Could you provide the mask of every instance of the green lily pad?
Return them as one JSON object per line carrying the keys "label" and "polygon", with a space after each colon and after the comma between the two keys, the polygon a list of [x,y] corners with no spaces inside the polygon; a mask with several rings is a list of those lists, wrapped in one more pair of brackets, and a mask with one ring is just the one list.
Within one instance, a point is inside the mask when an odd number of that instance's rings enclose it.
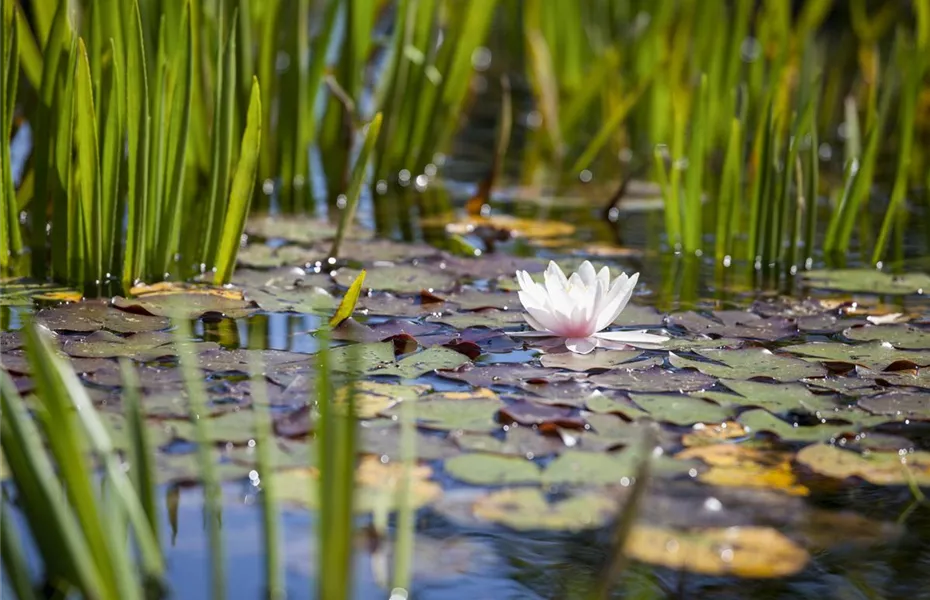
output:
{"label": "green lily pad", "polygon": [[325,253],[293,245],[289,245],[278,247],[273,247],[263,244],[250,244],[244,248],[240,249],[237,255],[237,262],[240,266],[259,268],[271,268],[286,265],[299,265],[316,262],[325,258]]}
{"label": "green lily pad", "polygon": [[399,377],[403,379],[413,379],[437,370],[449,370],[458,368],[471,361],[466,356],[454,350],[439,346],[433,346],[425,350],[405,357],[395,364],[387,365],[382,368],[374,367],[366,371],[370,375],[390,375]]}
{"label": "green lily pad", "polygon": [[930,275],[923,273],[913,273],[897,275],[882,272],[871,269],[840,269],[838,270],[814,270],[803,272],[802,277],[805,284],[811,287],[849,292],[861,292],[873,294],[894,295],[905,295],[925,293],[930,289]]}
{"label": "green lily pad", "polygon": [[732,411],[715,403],[684,395],[640,394],[630,394],[631,399],[655,420],[667,422],[679,425],[691,425],[697,423],[719,423],[727,420]]}
{"label": "green lily pad", "polygon": [[858,403],[860,407],[873,414],[878,415],[892,416],[898,420],[907,419],[930,420],[930,393],[917,393],[900,390],[895,390],[887,393],[859,399]]}
{"label": "green lily pad", "polygon": [[[128,422],[122,414],[112,412],[100,411],[98,413],[104,425],[115,448],[122,450],[129,450],[132,443]],[[177,429],[174,422],[158,420],[146,419],[145,426],[150,448],[157,448],[165,445],[177,437]]]}
{"label": "green lily pad", "polygon": [[[423,291],[445,291],[450,289],[456,284],[456,278],[434,266],[430,267],[425,265],[414,266],[404,265],[368,268],[363,289],[411,294]],[[361,271],[355,269],[342,268],[333,273],[333,279],[341,286],[346,287],[351,286]]]}
{"label": "green lily pad", "polygon": [[800,410],[816,414],[834,412],[839,406],[832,395],[813,394],[805,385],[798,383],[767,383],[755,381],[729,380],[722,380],[721,383],[738,394],[738,396],[716,392],[699,392],[702,397],[710,398],[724,404],[740,406],[755,406],[764,408],[773,413],[779,413]]}
{"label": "green lily pad", "polygon": [[328,273],[321,273],[307,272],[302,267],[291,266],[268,270],[259,270],[240,268],[235,271],[231,280],[232,284],[244,289],[267,288],[291,288],[296,286],[319,287],[327,288],[332,286],[332,281]]}
{"label": "green lily pad", "polygon": [[690,336],[692,337],[673,338],[662,344],[662,350],[673,351],[694,351],[702,349],[706,349],[727,348],[732,349],[737,348],[743,345],[743,340],[735,338],[712,338],[701,336]]}
{"label": "green lily pad", "polygon": [[[930,368],[922,368],[917,370],[912,369],[899,371],[885,371],[879,372],[866,369],[857,369],[857,375],[864,384],[887,386],[888,385],[902,387],[913,387],[926,389],[930,389]],[[878,392],[883,391],[879,387]]]}
{"label": "green lily pad", "polygon": [[672,365],[681,368],[689,367],[711,376],[730,379],[747,379],[755,377],[766,377],[781,381],[795,381],[804,377],[813,377],[825,374],[823,367],[797,358],[773,353],[768,349],[750,349],[726,350],[701,350],[697,353],[706,358],[723,363],[722,365],[714,363],[694,360],[670,353],[670,361]]}
{"label": "green lily pad", "polygon": [[256,312],[259,308],[252,303],[214,288],[196,288],[200,291],[176,291],[169,293],[146,294],[138,298],[130,299],[117,296],[111,301],[115,307],[129,312],[166,317],[174,316],[186,319],[196,319],[210,313],[217,313],[232,319],[244,318]]}
{"label": "green lily pad", "polygon": [[691,371],[674,371],[655,366],[641,370],[619,369],[592,376],[588,380],[600,387],[638,392],[680,392],[697,391],[711,387],[716,383],[716,379],[702,373]]}
{"label": "green lily pad", "polygon": [[[390,460],[397,460],[401,458],[403,445],[401,428],[396,422],[384,419],[383,426],[370,427],[363,424],[359,429],[359,452],[375,455],[379,457],[386,457]],[[459,449],[448,437],[416,431],[413,444],[414,454],[420,460],[437,460],[449,458],[461,454]]]}
{"label": "green lily pad", "polygon": [[[74,338],[66,339],[63,344],[63,351],[72,357],[95,358],[105,358],[126,357],[141,361],[153,360],[160,357],[173,356],[177,355],[177,348],[174,342],[174,336],[166,332],[157,332],[139,333],[121,337],[104,330],[100,330],[81,338]],[[219,348],[218,344],[211,342],[193,342],[193,346],[196,351],[214,350]]]}
{"label": "green lily pad", "polygon": [[862,342],[871,341],[886,342],[899,349],[912,350],[930,349],[930,332],[910,326],[901,324],[897,325],[884,325],[855,327],[844,330],[843,335],[849,339]]}
{"label": "green lily pad", "polygon": [[314,286],[301,286],[287,289],[279,288],[270,288],[248,289],[244,292],[244,299],[253,302],[264,311],[280,313],[287,312],[311,314],[328,313],[335,309],[337,301],[329,292],[322,288]]}
{"label": "green lily pad", "polygon": [[336,235],[336,226],[328,221],[297,215],[289,215],[277,218],[263,215],[251,217],[246,223],[245,232],[250,236],[255,236],[266,239],[282,239],[298,243],[311,243],[331,239]]}
{"label": "green lily pad", "polygon": [[755,409],[739,414],[737,421],[751,434],[763,432],[773,433],[784,441],[803,442],[829,441],[834,439],[841,434],[850,430],[850,426],[838,425],[830,425],[802,426],[790,423],[780,419],[763,409]]}
{"label": "green lily pad", "polygon": [[639,350],[632,350],[628,351],[597,349],[590,354],[582,355],[571,352],[551,353],[544,354],[539,358],[543,367],[567,369],[573,371],[586,371],[598,369],[609,370],[622,365],[641,356],[643,352]]}
{"label": "green lily pad", "polygon": [[[866,379],[862,379],[855,377],[840,376],[838,377],[827,377],[805,378],[801,381],[816,389],[829,390],[848,396],[855,397],[872,395],[881,392],[883,388],[877,385],[876,382]],[[886,375],[900,375],[897,373],[889,373]]]}
{"label": "green lily pad", "polygon": [[[317,464],[317,450],[315,442],[300,441],[278,438],[270,438],[271,448],[271,464],[273,469],[305,468]],[[258,444],[254,445],[240,445],[224,449],[224,456],[233,462],[247,466],[258,467]],[[259,474],[264,477],[264,473]]]}
{"label": "green lily pad", "polygon": [[446,460],[444,464],[445,470],[450,476],[461,481],[477,485],[502,485],[526,483],[535,483],[539,481],[540,469],[536,464],[522,457],[501,456],[496,454],[474,453],[467,453]]}
{"label": "green lily pad", "polygon": [[594,391],[585,401],[585,405],[587,409],[595,413],[616,414],[622,415],[629,420],[635,420],[639,418],[648,417],[649,413],[634,405],[630,399],[625,397],[621,398],[615,398],[607,396],[599,391]]}
{"label": "green lily pad", "polygon": [[530,459],[556,454],[564,449],[564,444],[559,437],[544,435],[529,427],[510,427],[503,438],[496,437],[489,434],[464,432],[453,437],[455,442],[462,450],[524,457]]}
{"label": "green lily pad", "polygon": [[[591,486],[616,484],[627,478],[634,478],[642,458],[641,451],[632,449],[627,449],[620,452],[606,454],[597,452],[586,452],[579,450],[567,450],[549,464],[541,475],[542,483],[548,485],[568,485]],[[703,465],[698,461],[675,460],[664,456],[652,457],[651,473],[656,476],[672,476],[686,474],[692,469],[703,469]]]}
{"label": "green lily pad", "polygon": [[907,485],[913,483],[919,486],[930,486],[930,452],[918,451],[905,453],[895,452],[879,452],[871,451],[860,454],[853,451],[841,449],[831,445],[817,444],[803,448],[796,456],[797,462],[820,474],[837,479],[845,479],[851,477],[858,477],[875,485]]}
{"label": "green lily pad", "polygon": [[5,279],[0,282],[0,306],[32,306],[35,300],[65,300],[71,302],[79,301],[83,295],[78,292],[64,286],[56,284],[25,279]]}
{"label": "green lily pad", "polygon": [[578,531],[600,527],[608,523],[618,509],[617,501],[603,494],[585,493],[551,503],[547,501],[543,493],[537,488],[518,488],[496,491],[475,501],[472,507],[473,515],[480,519],[496,523],[518,530]]}
{"label": "green lily pad", "polygon": [[787,347],[787,351],[807,357],[807,360],[821,360],[841,362],[860,365],[876,371],[884,370],[894,363],[904,361],[919,366],[930,366],[930,352],[919,352],[895,349],[890,343],[877,342],[855,345],[851,345],[834,342],[810,342],[804,344]]}
{"label": "green lily pad", "polygon": [[[582,412],[582,416],[591,428],[578,435],[579,442],[576,448],[582,451],[599,452],[609,451],[639,443],[642,438],[642,425],[626,421],[615,414]],[[674,437],[673,443],[677,443],[677,435],[669,433],[669,437]],[[637,408],[635,409],[645,417],[646,413]],[[658,435],[662,438],[664,429],[660,431]],[[574,435],[573,431],[568,435]]]}
{"label": "green lily pad", "polygon": [[765,318],[748,311],[733,311],[718,311],[713,313],[713,318],[694,312],[679,313],[667,317],[667,324],[682,327],[693,333],[714,335],[722,337],[746,339],[756,339],[772,341],[797,335],[798,331],[797,325],[793,320],[778,316]]}
{"label": "green lily pad", "polygon": [[515,311],[507,311],[491,309],[481,311],[458,313],[451,313],[430,317],[426,321],[441,323],[460,330],[475,327],[503,328],[526,322],[521,312]]}
{"label": "green lily pad", "polygon": [[394,363],[394,345],[390,342],[377,342],[373,343],[352,344],[330,349],[330,365],[334,370],[344,372],[364,372],[377,369],[383,369]]}
{"label": "green lily pad", "polygon": [[[497,413],[505,404],[499,400],[493,399],[456,400],[444,399],[422,399],[417,402],[415,413],[418,425],[426,429],[454,431],[490,432],[499,430],[501,426],[496,420]],[[386,410],[383,414],[388,417],[400,419],[400,410],[396,406]]]}
{"label": "green lily pad", "polygon": [[75,303],[65,304],[39,311],[36,318],[39,323],[55,331],[78,332],[92,332],[104,329],[119,333],[131,333],[152,332],[168,328],[171,322],[163,317],[131,313],[114,308],[102,301],[86,301]]}
{"label": "green lily pad", "polygon": [[[156,464],[154,470],[156,483],[161,484],[173,482],[195,482],[201,480],[203,471],[197,453],[173,454],[160,453],[156,455]],[[242,479],[248,476],[253,469],[248,466],[228,461],[219,461],[214,466],[214,474],[219,480],[224,481]]]}
{"label": "green lily pad", "polygon": [[470,288],[454,293],[441,295],[444,300],[458,305],[459,309],[465,311],[488,309],[510,310],[519,312],[523,310],[517,294],[513,293],[504,293],[485,291]]}

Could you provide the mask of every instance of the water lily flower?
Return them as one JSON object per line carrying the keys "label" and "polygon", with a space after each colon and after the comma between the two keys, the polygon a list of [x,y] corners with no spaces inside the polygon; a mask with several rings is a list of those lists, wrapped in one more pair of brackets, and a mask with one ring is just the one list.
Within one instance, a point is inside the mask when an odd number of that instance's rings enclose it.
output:
{"label": "water lily flower", "polygon": [[611,284],[609,270],[605,265],[598,273],[589,261],[585,261],[569,278],[553,260],[544,273],[544,283],[535,283],[527,271],[517,271],[516,277],[521,289],[517,294],[527,313],[523,316],[535,332],[522,332],[522,335],[560,337],[565,339],[565,345],[570,351],[581,354],[588,354],[597,347],[612,348],[621,348],[627,345],[639,345],[654,346],[667,341],[667,337],[639,331],[621,331],[609,332],[604,330],[613,323],[628,304],[639,277],[638,272],[631,277],[623,273]]}

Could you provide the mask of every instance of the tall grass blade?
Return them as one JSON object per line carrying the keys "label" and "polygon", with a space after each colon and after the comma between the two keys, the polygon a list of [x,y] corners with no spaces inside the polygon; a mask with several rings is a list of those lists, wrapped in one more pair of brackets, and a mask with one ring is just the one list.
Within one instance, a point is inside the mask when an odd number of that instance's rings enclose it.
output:
{"label": "tall grass blade", "polygon": [[45,562],[47,572],[74,586],[89,599],[104,591],[103,576],[93,558],[75,509],[70,505],[59,481],[53,464],[42,445],[42,436],[20,397],[12,380],[5,371],[0,376],[0,440],[6,460],[22,502],[21,507],[28,522],[35,525],[30,531]]}
{"label": "tall grass blade", "polygon": [[75,77],[75,135],[77,163],[80,169],[80,195],[81,217],[83,224],[83,239],[79,242],[84,246],[90,269],[85,275],[90,282],[100,285],[104,278],[103,251],[103,219],[101,197],[101,186],[98,150],[98,131],[88,53],[82,38],[78,38],[78,62]]}
{"label": "tall grass blade", "polygon": [[100,112],[103,131],[103,145],[101,151],[101,193],[100,197],[102,262],[104,267],[101,281],[108,280],[115,271],[115,252],[118,240],[122,238],[122,223],[118,216],[119,198],[121,191],[121,166],[123,161],[124,143],[124,125],[123,104],[120,98],[122,93],[120,58],[114,40],[110,37],[110,52],[111,62],[107,69],[103,89],[107,96],[106,102]]}
{"label": "tall grass blade", "polygon": [[12,168],[9,145],[6,141],[11,138],[19,70],[19,43],[18,22],[12,14],[8,20],[5,7],[0,22],[5,31],[10,24],[9,41],[5,35],[0,36],[0,49],[2,56],[0,63],[0,95],[3,99],[0,117],[0,171],[2,200],[2,209],[6,222],[6,226],[0,226],[0,266],[5,266],[10,255],[21,253],[23,246],[16,197],[12,174]]}
{"label": "tall grass blade", "polygon": [[260,477],[262,500],[263,532],[266,591],[269,600],[285,599],[286,593],[280,553],[280,534],[277,493],[274,480],[274,448],[275,440],[272,428],[272,422],[268,407],[267,385],[260,354],[256,352],[252,354],[250,359],[251,387],[256,426],[257,460]]}
{"label": "tall grass blade", "polygon": [[145,242],[146,224],[148,217],[149,162],[148,158],[150,123],[148,79],[146,68],[146,51],[138,0],[131,0],[131,6],[124,13],[123,29],[126,34],[126,85],[128,180],[126,247],[122,277],[123,287],[127,289],[143,275],[143,269],[147,264]]}
{"label": "tall grass blade", "polygon": [[253,78],[252,89],[246,125],[241,142],[239,160],[233,179],[222,229],[219,239],[214,280],[216,284],[228,282],[232,276],[241,239],[253,194],[262,134],[260,89],[257,79]]}
{"label": "tall grass blade", "polygon": [[703,223],[702,212],[703,178],[706,149],[708,97],[708,80],[706,75],[702,75],[700,85],[697,92],[698,98],[693,108],[691,137],[688,155],[688,168],[685,180],[685,194],[684,217],[685,230],[683,243],[684,251],[693,253],[702,249],[702,233]]}
{"label": "tall grass blade", "polygon": [[33,588],[29,566],[23,552],[23,546],[8,506],[10,502],[5,489],[0,500],[0,551],[5,577],[18,600],[38,600],[38,596]]}
{"label": "tall grass blade", "polygon": [[129,434],[129,456],[130,472],[135,489],[155,539],[159,539],[159,522],[155,497],[155,465],[153,460],[152,447],[141,407],[140,384],[137,372],[129,359],[124,358],[119,361],[123,384],[125,413]]}
{"label": "tall grass blade", "polygon": [[328,258],[332,259],[338,257],[339,249],[346,235],[354,220],[355,214],[360,198],[365,177],[373,149],[379,136],[382,120],[382,113],[377,113],[369,124],[365,137],[364,143],[354,165],[349,186],[346,193],[346,200],[335,238],[331,247]]}
{"label": "tall grass blade", "polygon": [[412,474],[416,459],[416,403],[403,401],[401,407],[400,459],[403,465],[402,484],[398,487],[396,500],[397,512],[396,531],[393,556],[394,560],[392,582],[392,588],[409,591],[411,583],[413,550],[415,533],[415,512],[412,501]]}
{"label": "tall grass blade", "polygon": [[199,369],[196,356],[191,346],[191,330],[188,321],[181,319],[173,319],[176,330],[176,343],[185,386],[188,393],[190,419],[194,426],[197,449],[198,464],[203,484],[203,496],[205,516],[210,552],[211,594],[215,600],[223,600],[226,595],[226,586],[224,568],[225,556],[222,539],[221,523],[222,493],[216,473],[215,464],[215,454],[210,434],[209,413],[207,409],[206,393],[203,387],[203,375]]}

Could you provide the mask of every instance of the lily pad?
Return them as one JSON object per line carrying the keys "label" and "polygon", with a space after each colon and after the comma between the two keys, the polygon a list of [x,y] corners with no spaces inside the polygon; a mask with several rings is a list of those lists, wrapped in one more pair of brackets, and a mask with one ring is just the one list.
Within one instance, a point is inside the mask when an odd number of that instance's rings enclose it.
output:
{"label": "lily pad", "polygon": [[784,441],[795,442],[831,441],[843,433],[851,430],[849,426],[828,424],[812,426],[804,426],[786,422],[766,411],[761,409],[753,409],[739,415],[737,420],[750,435],[766,432],[774,434]]}
{"label": "lily pad", "polygon": [[568,380],[572,377],[555,369],[549,369],[534,367],[523,364],[494,364],[492,365],[474,365],[458,371],[441,373],[442,377],[468,383],[476,387],[486,388],[495,385],[507,385],[515,387],[526,381],[543,383]]}
{"label": "lily pad", "polygon": [[749,379],[755,377],[766,377],[781,381],[795,381],[804,377],[813,377],[826,374],[823,367],[794,357],[773,353],[766,349],[756,349],[723,350],[699,350],[698,354],[706,358],[723,363],[722,365],[714,363],[694,360],[670,353],[670,361],[672,365],[681,368],[689,367],[711,376],[730,379]]}
{"label": "lily pad", "polygon": [[532,459],[559,453],[566,447],[559,437],[541,434],[528,427],[510,427],[503,438],[481,433],[462,433],[454,436],[453,440],[462,450],[516,456]]}
{"label": "lily pad", "polygon": [[[401,427],[392,422],[392,426],[385,426],[367,427],[368,421],[359,426],[359,444],[360,452],[377,456],[382,459],[386,458],[390,461],[395,461],[400,459],[402,455],[403,437]],[[445,436],[417,431],[414,435],[413,447],[415,456],[422,460],[438,460],[458,456],[461,451],[450,439]]]}
{"label": "lily pad", "polygon": [[101,301],[85,301],[76,303],[65,304],[39,311],[36,317],[38,322],[52,330],[62,332],[92,332],[103,329],[119,333],[134,333],[158,331],[170,327],[170,322],[167,318],[140,314],[135,314],[116,309]]}
{"label": "lily pad", "polygon": [[680,459],[700,459],[711,467],[699,476],[700,480],[711,485],[745,487],[756,487],[777,490],[791,495],[804,496],[809,495],[809,490],[798,482],[792,468],[792,453],[736,444],[722,444],[702,445],[686,449],[675,456]]}
{"label": "lily pad", "polygon": [[251,236],[255,236],[266,239],[280,239],[300,243],[311,243],[331,239],[336,235],[336,226],[328,221],[297,215],[289,215],[285,218],[276,218],[263,215],[251,217],[246,224],[245,233]]}
{"label": "lily pad", "polygon": [[[497,431],[502,427],[496,420],[497,413],[505,405],[500,400],[486,399],[477,399],[468,401],[445,399],[422,399],[416,403],[415,415],[419,426],[427,429],[451,431],[463,431],[484,432]],[[399,419],[400,415],[398,407],[393,407],[382,413],[386,416]]]}
{"label": "lily pad", "polygon": [[[401,461],[392,461],[385,464],[378,457],[366,456],[360,460],[356,473],[355,500],[353,507],[356,513],[365,513],[383,509],[394,510],[400,490],[406,483],[406,467]],[[276,489],[282,501],[295,503],[313,509],[318,508],[319,496],[318,490],[319,474],[316,469],[292,469],[278,472],[273,475]],[[409,493],[406,499],[415,510],[433,502],[442,496],[442,487],[430,479],[433,470],[427,465],[414,465],[410,470]]]}
{"label": "lily pad", "polygon": [[[141,361],[153,360],[160,357],[175,356],[177,352],[173,334],[163,332],[138,333],[122,337],[103,330],[99,330],[89,335],[78,338],[66,338],[62,346],[64,352],[73,357],[96,358],[105,358],[126,357]],[[193,342],[194,350],[211,350],[220,348],[215,342]]]}
{"label": "lily pad", "polygon": [[771,341],[796,336],[799,328],[794,320],[776,316],[765,318],[748,311],[734,311],[718,311],[713,314],[713,318],[705,316],[695,312],[691,312],[669,315],[666,320],[667,324],[682,327],[692,333],[711,335],[730,338],[753,339]]}
{"label": "lily pad", "polygon": [[729,380],[721,380],[721,383],[738,394],[738,396],[716,392],[700,392],[701,397],[707,397],[722,403],[745,406],[757,406],[768,410],[773,413],[779,413],[800,410],[815,414],[826,413],[825,417],[829,417],[829,413],[834,412],[839,406],[832,395],[814,394],[805,385],[798,383],[766,383],[755,381]]}
{"label": "lily pad", "polygon": [[889,343],[896,348],[913,350],[930,349],[930,332],[917,328],[899,324],[900,325],[880,325],[849,328],[843,331],[844,336],[849,339],[857,341],[876,341]]}
{"label": "lily pad", "polygon": [[460,310],[469,310],[493,309],[522,311],[522,306],[516,293],[506,293],[483,291],[474,288],[470,288],[454,293],[441,295],[444,300],[458,305]]}
{"label": "lily pad", "polygon": [[114,306],[127,312],[165,317],[177,316],[177,318],[196,319],[208,314],[218,314],[234,319],[243,318],[252,314],[258,310],[257,306],[243,299],[241,292],[208,287],[179,287],[161,288],[157,292],[145,294],[132,299],[116,296],[112,301]]}
{"label": "lily pad", "polygon": [[898,295],[905,295],[926,293],[930,288],[930,275],[923,273],[913,273],[897,275],[882,272],[871,269],[840,269],[836,270],[813,270],[802,273],[803,282],[810,287],[849,292],[861,292],[873,294]]}
{"label": "lily pad", "polygon": [[[417,293],[424,290],[433,291],[445,291],[451,289],[456,281],[454,277],[435,266],[420,265],[416,266],[406,265],[376,267],[368,269],[363,289],[410,294]],[[334,272],[332,276],[336,283],[347,288],[359,275],[360,271],[355,269],[342,268]]]}
{"label": "lily pad", "polygon": [[40,282],[22,278],[20,279],[3,279],[0,283],[0,306],[32,306],[35,300],[43,300],[76,302],[81,300],[83,294],[64,286],[46,282]]}
{"label": "lily pad", "polygon": [[480,311],[456,313],[445,313],[439,316],[428,317],[427,321],[441,323],[460,330],[475,327],[502,328],[525,323],[525,319],[520,312],[490,309]]}
{"label": "lily pad", "polygon": [[[397,362],[373,364],[367,368],[366,373],[370,375],[396,376],[405,379],[413,379],[437,370],[455,369],[470,362],[467,356],[453,350],[442,347],[435,346],[422,351],[405,357]],[[389,341],[387,345],[393,349],[393,345]]]}
{"label": "lily pad", "polygon": [[[617,484],[634,477],[643,458],[642,453],[637,449],[630,448],[614,453],[587,452],[573,449],[567,450],[549,464],[542,474],[542,482],[547,485],[568,485],[591,486]],[[665,456],[653,456],[651,460],[651,473],[655,476],[672,476],[686,474],[692,469],[704,467],[697,461],[674,460]]]}
{"label": "lily pad", "polygon": [[244,248],[240,249],[237,255],[237,263],[245,267],[264,268],[279,267],[283,265],[299,265],[316,262],[325,258],[326,254],[299,246],[289,245],[277,247],[272,247],[265,244],[250,244]]}
{"label": "lily pad", "polygon": [[703,390],[711,387],[717,382],[714,378],[699,372],[689,371],[673,371],[655,366],[644,370],[620,369],[589,377],[591,382],[601,387],[638,392],[685,392]]}
{"label": "lily pad", "polygon": [[789,352],[819,360],[842,362],[858,365],[874,370],[884,370],[896,363],[903,362],[918,366],[930,366],[930,352],[919,352],[895,349],[890,343],[877,341],[864,344],[852,345],[833,342],[811,342],[785,348]]}
{"label": "lily pad", "polygon": [[730,410],[715,403],[685,395],[639,394],[630,394],[631,399],[654,419],[679,425],[691,425],[695,423],[719,423],[725,421],[731,414]]}
{"label": "lily pad", "polygon": [[512,403],[501,409],[499,418],[501,422],[509,425],[515,423],[526,426],[535,426],[551,428],[557,427],[575,429],[581,429],[586,425],[573,409],[524,401]]}
{"label": "lily pad", "polygon": [[612,518],[618,507],[616,501],[602,494],[584,493],[550,503],[538,488],[518,488],[497,491],[476,500],[472,507],[475,517],[519,530],[579,531],[603,526]]}
{"label": "lily pad", "polygon": [[502,456],[497,454],[477,453],[467,453],[446,460],[444,464],[445,470],[450,476],[461,481],[477,485],[502,485],[526,483],[535,483],[539,481],[541,470],[536,464],[522,457]]}
{"label": "lily pad", "polygon": [[279,313],[286,312],[312,314],[328,313],[335,309],[337,301],[327,290],[314,286],[300,286],[289,288],[267,288],[247,289],[244,293],[244,299],[253,302],[264,311]]}
{"label": "lily pad", "polygon": [[582,355],[571,352],[553,353],[544,354],[539,358],[543,367],[567,369],[573,371],[609,370],[642,356],[643,352],[639,350],[613,350],[597,349],[588,355]]}
{"label": "lily pad", "polygon": [[899,390],[894,390],[887,393],[858,399],[858,405],[873,414],[880,415],[894,416],[896,420],[909,419],[930,420],[930,393],[916,393]]}
{"label": "lily pad", "polygon": [[627,420],[634,420],[639,418],[648,417],[649,413],[636,406],[628,397],[624,396],[620,398],[616,398],[605,395],[599,391],[595,391],[586,398],[585,403],[586,408],[595,413],[606,413],[623,415]]}
{"label": "lily pad", "polygon": [[930,452],[919,451],[903,453],[897,452],[873,452],[859,453],[824,444],[816,444],[804,448],[797,454],[796,459],[799,463],[822,475],[838,479],[857,477],[876,485],[907,485],[913,482],[919,486],[930,486]]}
{"label": "lily pad", "polygon": [[647,563],[665,566],[677,571],[686,571],[715,576],[733,575],[750,578],[775,578],[789,576],[802,570],[810,559],[809,554],[800,546],[776,530],[768,527],[746,526],[683,531],[637,524],[632,530],[625,544],[625,553],[631,558]]}

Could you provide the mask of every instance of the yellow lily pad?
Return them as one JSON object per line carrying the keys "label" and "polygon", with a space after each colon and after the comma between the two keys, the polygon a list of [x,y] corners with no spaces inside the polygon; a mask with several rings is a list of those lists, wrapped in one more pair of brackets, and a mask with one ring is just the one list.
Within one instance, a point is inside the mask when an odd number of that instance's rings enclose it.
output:
{"label": "yellow lily pad", "polygon": [[480,519],[497,523],[519,530],[542,530],[575,531],[600,527],[607,523],[617,509],[617,501],[603,494],[582,494],[552,503],[548,502],[542,492],[536,488],[516,488],[500,490],[479,498],[472,506],[473,515]]}
{"label": "yellow lily pad", "polygon": [[627,556],[644,562],[697,573],[716,576],[732,575],[749,578],[775,578],[789,576],[802,570],[809,560],[809,552],[773,528],[752,526],[706,529],[683,531],[651,526],[635,526],[631,532],[625,546]]}
{"label": "yellow lily pad", "polygon": [[786,452],[772,451],[750,446],[723,443],[689,448],[677,454],[676,459],[699,459],[708,464],[711,468],[698,476],[700,480],[711,485],[746,487],[756,487],[779,490],[788,494],[802,496],[808,495],[809,491],[806,487],[798,483],[791,467],[792,454]]}
{"label": "yellow lily pad", "polygon": [[797,462],[820,474],[837,479],[845,479],[851,477],[858,477],[876,485],[906,485],[913,482],[920,486],[930,486],[930,452],[920,451],[906,453],[886,452],[870,452],[861,454],[826,444],[815,444],[802,449],[796,456]]}

